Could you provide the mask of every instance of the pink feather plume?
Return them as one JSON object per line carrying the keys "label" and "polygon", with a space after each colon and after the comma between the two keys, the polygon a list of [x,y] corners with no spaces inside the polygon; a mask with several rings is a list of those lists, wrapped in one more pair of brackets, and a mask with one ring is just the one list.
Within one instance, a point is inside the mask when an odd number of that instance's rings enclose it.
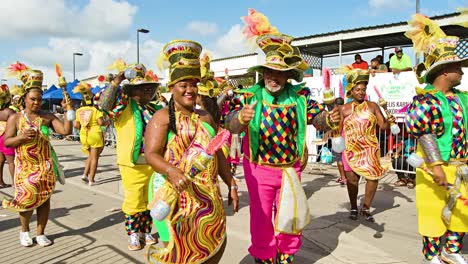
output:
{"label": "pink feather plume", "polygon": [[330,89],[331,83],[331,73],[329,68],[323,68],[322,72],[323,82],[326,90]]}
{"label": "pink feather plume", "polygon": [[377,85],[376,87],[375,84],[373,88],[379,99],[382,99],[383,97],[378,88],[377,89]]}

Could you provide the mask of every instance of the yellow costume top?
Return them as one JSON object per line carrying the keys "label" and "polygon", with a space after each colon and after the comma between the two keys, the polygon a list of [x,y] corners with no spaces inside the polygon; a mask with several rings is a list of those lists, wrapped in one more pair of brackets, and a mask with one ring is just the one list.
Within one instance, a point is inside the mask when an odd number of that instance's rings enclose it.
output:
{"label": "yellow costume top", "polygon": [[81,123],[80,136],[80,141],[82,145],[82,151],[88,155],[89,148],[99,148],[104,146],[103,137],[101,128],[97,120],[103,117],[102,112],[92,106],[84,106],[79,108],[76,112],[76,120]]}

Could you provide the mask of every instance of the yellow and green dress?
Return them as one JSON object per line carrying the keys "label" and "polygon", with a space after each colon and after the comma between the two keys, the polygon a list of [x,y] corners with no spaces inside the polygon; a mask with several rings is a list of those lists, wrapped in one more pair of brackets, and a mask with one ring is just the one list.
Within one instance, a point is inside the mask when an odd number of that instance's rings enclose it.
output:
{"label": "yellow and green dress", "polygon": [[[445,96],[441,91],[436,91],[432,85],[428,84],[422,93],[415,97],[407,113],[406,123],[409,133],[418,138],[427,134],[435,134],[440,155],[443,161],[442,167],[449,183],[455,186],[462,196],[467,197],[468,193],[467,189],[468,169],[466,165],[468,158],[467,142],[468,138],[466,127],[468,123],[468,98],[467,94],[454,90],[454,96]],[[442,187],[436,184],[430,175],[418,167],[416,173],[416,204],[418,216],[418,225],[419,233],[425,237],[440,237],[448,232],[454,232],[463,233],[468,231],[468,206],[464,206],[462,201],[456,200],[451,211],[450,221],[444,222],[442,215],[449,199],[449,193]],[[422,157],[426,157],[421,147],[418,143],[417,154]]]}
{"label": "yellow and green dress", "polygon": [[[226,220],[217,177],[217,161],[216,157],[208,163],[206,169],[194,177],[186,190],[181,192],[166,221],[170,236],[169,245],[165,248],[158,248],[153,245],[148,250],[147,257],[149,263],[188,263],[195,264],[205,262],[213,256],[221,249],[226,238]],[[166,160],[188,174],[192,167],[192,162],[206,147],[215,134],[214,128],[205,123],[201,122],[197,114],[185,115],[176,111],[177,135],[170,133],[166,151],[164,156]],[[170,184],[167,180],[164,184]]]}
{"label": "yellow and green dress", "polygon": [[82,145],[82,150],[85,154],[89,154],[89,148],[101,148],[104,144],[103,140],[103,136],[101,128],[97,120],[103,116],[102,112],[93,106],[84,106],[79,108],[76,112],[76,120],[80,122],[81,126],[80,131],[80,141]]}
{"label": "yellow and green dress", "polygon": [[18,133],[21,133],[31,128],[35,129],[39,132],[37,136],[30,141],[20,145],[15,148],[15,194],[12,200],[3,200],[3,207],[9,209],[20,212],[33,210],[40,206],[50,198],[54,190],[55,184],[60,170],[57,158],[49,142],[49,127],[42,125],[42,118],[37,118],[30,122],[24,111],[18,121]]}

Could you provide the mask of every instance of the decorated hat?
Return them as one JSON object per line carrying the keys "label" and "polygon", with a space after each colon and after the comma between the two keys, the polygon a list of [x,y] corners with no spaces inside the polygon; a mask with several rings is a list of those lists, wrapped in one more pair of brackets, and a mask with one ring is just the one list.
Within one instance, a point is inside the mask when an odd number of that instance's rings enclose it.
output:
{"label": "decorated hat", "polygon": [[142,64],[136,64],[132,65],[129,65],[125,71],[125,75],[126,79],[122,82],[122,86],[125,93],[128,93],[130,89],[133,89],[140,86],[145,85],[154,85],[155,88],[158,88],[160,85],[159,80],[156,74],[155,75],[151,69],[147,71],[145,66]]}
{"label": "decorated hat", "polygon": [[446,36],[445,34],[436,22],[420,14],[415,14],[408,23],[410,25],[411,29],[404,34],[413,41],[413,47],[416,52],[424,52],[425,57],[425,61],[417,65],[415,69],[418,79],[420,83],[433,83],[437,73],[447,65],[460,62],[462,67],[468,67],[468,57],[464,58],[459,58],[455,51],[459,41],[459,38],[455,36]]}
{"label": "decorated hat", "polygon": [[169,67],[169,79],[168,86],[170,86],[185,79],[192,79],[201,80],[200,59],[200,55],[202,50],[202,46],[196,42],[188,40],[172,40],[163,47],[158,59],[158,67],[162,69]]}
{"label": "decorated hat", "polygon": [[93,95],[91,91],[91,85],[83,81],[81,81],[74,87],[73,92],[76,93],[80,93],[82,96],[85,105],[92,105],[92,99]]}
{"label": "decorated hat", "polygon": [[11,95],[7,85],[6,84],[2,84],[0,87],[0,109],[6,108],[5,107],[11,100]]}
{"label": "decorated hat", "polygon": [[366,84],[369,80],[369,72],[368,70],[358,69],[351,69],[346,75],[346,80],[347,84],[345,88],[346,92],[346,96],[350,98],[352,97],[351,94],[352,89],[359,83],[362,82],[366,82]]}
{"label": "decorated hat", "polygon": [[216,98],[219,95],[220,91],[218,83],[215,79],[214,76],[214,72],[210,70],[210,65],[211,59],[210,57],[206,52],[200,60],[201,66],[201,80],[199,84],[198,85],[198,94],[201,95],[207,96],[212,98]]}
{"label": "decorated hat", "polygon": [[[132,89],[144,85],[154,85],[156,89],[160,86],[159,79],[157,75],[151,70],[146,70],[146,67],[142,64],[131,64],[129,65],[124,61],[120,58],[111,64],[108,68],[110,70],[115,70],[119,73],[124,71],[125,80],[122,81],[122,87],[124,92],[127,93]],[[103,74],[98,79],[102,77],[105,79],[106,78]]]}
{"label": "decorated hat", "polygon": [[31,69],[22,63],[17,61],[16,63],[9,66],[8,69],[8,75],[12,77],[16,77],[17,79],[21,80],[23,84],[19,86],[17,91],[15,91],[19,96],[23,97],[29,90],[33,89],[37,89],[42,91],[43,73],[39,70],[35,70]]}
{"label": "decorated hat", "polygon": [[248,72],[259,71],[267,68],[279,71],[287,71],[292,73],[291,78],[299,82],[302,81],[304,71],[308,69],[308,65],[301,56],[298,48],[291,45],[294,37],[279,33],[276,28],[271,26],[267,17],[253,9],[249,9],[249,15],[243,18],[245,25],[243,32],[248,39],[252,38],[256,35],[256,43],[266,55],[266,62],[260,65],[254,66],[248,69]]}

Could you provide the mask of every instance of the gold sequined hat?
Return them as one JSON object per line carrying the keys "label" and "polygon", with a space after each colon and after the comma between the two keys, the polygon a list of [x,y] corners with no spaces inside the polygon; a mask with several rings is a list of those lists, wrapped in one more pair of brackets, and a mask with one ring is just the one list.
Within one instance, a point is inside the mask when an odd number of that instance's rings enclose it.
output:
{"label": "gold sequined hat", "polygon": [[269,33],[257,37],[256,41],[258,45],[266,55],[266,62],[260,65],[254,66],[248,69],[248,72],[257,71],[267,68],[279,71],[288,71],[292,73],[291,78],[298,82],[302,81],[304,71],[308,69],[308,65],[301,56],[298,48],[290,44],[293,39],[291,36],[279,33]]}
{"label": "gold sequined hat", "polygon": [[455,51],[459,41],[459,38],[455,36],[447,36],[442,30],[436,22],[421,14],[415,14],[408,23],[411,29],[405,33],[405,36],[411,39],[413,43],[413,47],[416,52],[424,52],[425,57],[425,61],[419,64],[414,68],[420,83],[433,83],[437,73],[447,65],[455,63],[460,63],[462,67],[468,67],[468,57],[464,58],[459,58]]}
{"label": "gold sequined hat", "polygon": [[83,81],[81,81],[74,87],[73,92],[76,93],[80,93],[82,96],[85,105],[92,105],[92,99],[93,95],[91,91],[91,85]]}
{"label": "gold sequined hat", "polygon": [[200,61],[201,65],[201,80],[199,84],[198,85],[198,94],[206,96],[213,98],[215,98],[219,95],[220,91],[218,83],[214,78],[214,72],[210,70],[210,66],[211,58],[210,57],[206,52],[201,59]]}
{"label": "gold sequined hat", "polygon": [[348,72],[347,71],[346,78],[347,84],[345,88],[347,97],[350,98],[352,97],[351,94],[352,89],[360,82],[364,82],[368,83],[369,79],[369,72],[368,70],[358,69],[353,69]]}
{"label": "gold sequined hat", "polygon": [[200,56],[203,47],[198,42],[187,40],[172,40],[164,46],[161,52],[157,63],[159,68],[166,68],[163,63],[168,63],[169,73],[169,79],[168,86],[170,86],[185,79],[195,79],[201,81]]}

